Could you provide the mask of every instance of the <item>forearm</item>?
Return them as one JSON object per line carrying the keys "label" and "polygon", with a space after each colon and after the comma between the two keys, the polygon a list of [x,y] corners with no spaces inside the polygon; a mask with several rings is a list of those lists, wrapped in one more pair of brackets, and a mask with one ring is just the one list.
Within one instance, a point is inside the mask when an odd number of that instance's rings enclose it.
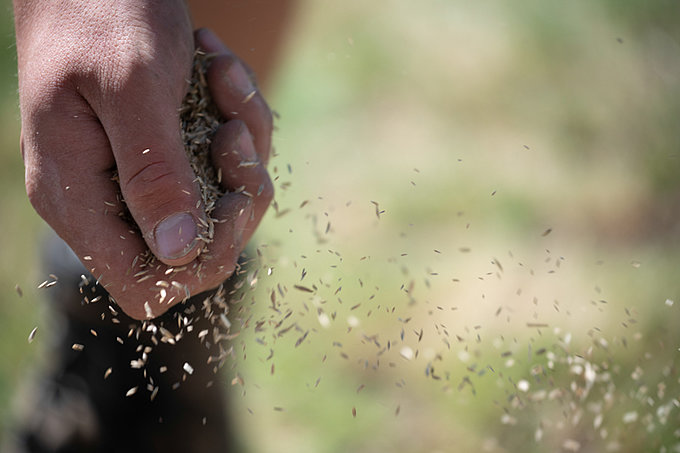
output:
{"label": "forearm", "polygon": [[296,0],[267,0],[263,1],[243,0],[188,0],[193,22],[196,28],[205,27],[213,29],[224,42],[249,65],[256,75],[259,85],[266,88],[278,63],[277,57],[280,52],[285,41],[285,34],[289,27],[289,23],[296,5]]}

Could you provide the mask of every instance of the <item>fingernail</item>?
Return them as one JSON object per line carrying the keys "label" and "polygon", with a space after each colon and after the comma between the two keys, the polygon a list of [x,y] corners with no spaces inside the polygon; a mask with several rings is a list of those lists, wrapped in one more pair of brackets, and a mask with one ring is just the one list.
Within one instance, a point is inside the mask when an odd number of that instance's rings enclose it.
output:
{"label": "fingernail", "polygon": [[192,215],[188,213],[178,213],[170,216],[161,221],[156,227],[154,235],[158,253],[160,254],[159,258],[172,259],[183,257],[192,247],[197,236],[197,227]]}
{"label": "fingernail", "polygon": [[252,204],[249,200],[248,203],[240,210],[237,218],[234,223],[234,234],[236,243],[240,245],[240,246],[244,246],[246,244],[242,244],[243,235],[248,222],[250,219],[252,211]]}
{"label": "fingernail", "polygon": [[228,80],[232,87],[240,92],[245,96],[244,101],[255,92],[255,88],[248,74],[242,65],[238,62],[234,61],[229,68],[226,73]]}

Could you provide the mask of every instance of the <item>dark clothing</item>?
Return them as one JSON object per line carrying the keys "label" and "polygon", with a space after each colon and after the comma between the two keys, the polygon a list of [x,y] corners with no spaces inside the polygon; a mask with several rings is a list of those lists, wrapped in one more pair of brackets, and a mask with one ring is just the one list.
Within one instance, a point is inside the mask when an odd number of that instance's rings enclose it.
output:
{"label": "dark clothing", "polygon": [[[216,371],[229,355],[229,347],[220,331],[225,327],[215,325],[220,318],[206,316],[204,301],[209,294],[202,294],[174,307],[164,315],[150,322],[135,321],[110,304],[105,290],[87,273],[64,243],[55,238],[49,240],[45,262],[47,271],[58,276],[58,283],[48,290],[51,314],[50,325],[56,325],[47,369],[31,395],[30,407],[11,436],[13,441],[9,451],[18,453],[143,452],[235,452],[225,409],[225,383]],[[224,287],[233,287],[234,276]]]}

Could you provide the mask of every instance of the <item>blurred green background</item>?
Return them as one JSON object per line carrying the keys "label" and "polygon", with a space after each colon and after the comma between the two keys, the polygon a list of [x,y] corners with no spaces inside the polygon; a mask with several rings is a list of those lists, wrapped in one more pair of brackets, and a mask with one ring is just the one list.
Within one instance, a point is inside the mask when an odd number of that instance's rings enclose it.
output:
{"label": "blurred green background", "polygon": [[[650,0],[467,2],[450,0],[325,1],[302,1],[269,101],[280,115],[270,170],[276,179],[278,213],[272,208],[253,243],[264,256],[253,289],[235,315],[243,330],[234,343],[239,359],[226,367],[222,385],[232,388],[233,414],[252,452],[427,452],[680,451],[680,384],[678,370],[680,279],[680,7],[676,1]],[[38,252],[41,224],[24,195],[16,89],[15,55],[9,1],[3,0],[0,28],[0,173],[0,251],[0,429],[6,428],[20,384],[39,361],[43,327]],[[38,325],[36,340],[28,345],[28,333]],[[295,284],[315,289],[313,294],[296,289]],[[279,311],[270,309],[273,291]]]}

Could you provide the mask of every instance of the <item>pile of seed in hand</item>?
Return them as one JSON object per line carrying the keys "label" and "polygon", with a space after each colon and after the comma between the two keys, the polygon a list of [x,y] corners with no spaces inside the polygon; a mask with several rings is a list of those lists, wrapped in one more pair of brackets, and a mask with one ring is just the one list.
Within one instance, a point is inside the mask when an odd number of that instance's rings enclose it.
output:
{"label": "pile of seed in hand", "polygon": [[200,187],[202,200],[206,215],[206,220],[199,219],[203,224],[204,229],[198,238],[207,244],[213,241],[215,220],[211,216],[217,202],[224,192],[220,187],[221,173],[214,168],[210,156],[210,149],[212,138],[219,127],[224,121],[212,99],[209,92],[205,75],[210,56],[198,50],[195,54],[192,75],[189,89],[184,99],[180,112],[180,118],[182,137],[189,160]]}

